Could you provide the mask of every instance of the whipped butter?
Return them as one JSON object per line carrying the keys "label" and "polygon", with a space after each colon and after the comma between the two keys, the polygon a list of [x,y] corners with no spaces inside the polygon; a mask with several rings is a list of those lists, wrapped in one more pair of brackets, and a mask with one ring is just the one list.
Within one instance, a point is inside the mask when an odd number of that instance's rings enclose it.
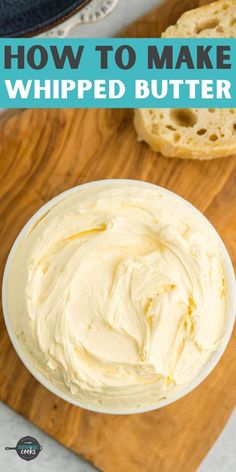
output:
{"label": "whipped butter", "polygon": [[182,200],[164,190],[140,185],[118,182],[114,185],[100,184],[79,189],[67,195],[43,214],[30,228],[18,245],[9,271],[7,296],[9,314],[22,348],[29,356],[31,363],[55,385],[76,399],[91,405],[114,409],[129,409],[153,404],[172,395],[177,390],[191,382],[219,345],[224,334],[226,304],[224,272],[219,240],[216,234],[202,217]]}

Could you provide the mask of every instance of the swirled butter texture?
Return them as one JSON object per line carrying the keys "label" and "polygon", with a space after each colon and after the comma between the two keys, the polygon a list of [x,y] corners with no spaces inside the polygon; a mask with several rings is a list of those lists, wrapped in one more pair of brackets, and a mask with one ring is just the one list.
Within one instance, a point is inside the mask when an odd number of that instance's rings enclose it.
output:
{"label": "swirled butter texture", "polygon": [[18,246],[10,269],[8,283],[8,302],[9,312],[19,340],[35,367],[59,388],[89,405],[121,410],[150,405],[174,394],[176,390],[190,383],[202,368],[223,338],[225,322],[225,279],[219,240],[216,234],[200,215],[182,200],[164,190],[139,184],[118,183],[113,186],[107,184],[78,189],[58,202],[33,225]]}

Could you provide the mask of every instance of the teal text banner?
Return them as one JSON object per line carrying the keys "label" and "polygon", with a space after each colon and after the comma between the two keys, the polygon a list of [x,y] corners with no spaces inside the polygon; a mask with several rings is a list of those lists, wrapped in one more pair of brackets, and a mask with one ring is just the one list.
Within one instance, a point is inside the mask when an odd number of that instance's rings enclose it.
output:
{"label": "teal text banner", "polygon": [[34,39],[0,39],[0,108],[139,108],[236,108],[236,39],[129,39],[125,38],[53,39],[32,38]]}

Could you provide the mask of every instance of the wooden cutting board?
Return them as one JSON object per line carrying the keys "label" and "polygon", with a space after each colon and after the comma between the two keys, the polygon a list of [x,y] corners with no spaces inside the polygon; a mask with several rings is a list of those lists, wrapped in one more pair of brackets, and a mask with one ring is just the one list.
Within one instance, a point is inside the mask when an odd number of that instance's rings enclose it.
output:
{"label": "wooden cutting board", "polygon": [[[132,123],[132,110],[26,110],[9,117],[0,123],[0,193],[1,199],[0,212],[1,230],[0,263],[2,271],[9,249],[22,226],[40,206],[57,194],[75,185],[92,180],[108,178],[126,178],[141,179],[161,185],[178,193],[196,205],[211,221],[224,239],[236,267],[236,157],[208,162],[195,162],[164,158],[155,154],[144,144],[137,143]],[[48,433],[63,444],[93,463],[100,470],[107,472],[194,472],[221,431],[231,413],[236,401],[236,330],[223,358],[207,380],[193,392],[174,404],[151,413],[129,416],[113,416],[91,413],[69,405],[44,389],[27,371],[12,348],[1,315],[0,322],[0,399]],[[166,3],[139,21],[124,33],[128,36],[156,36],[169,22],[174,22],[181,12],[189,6],[197,6],[198,1],[173,0]]]}

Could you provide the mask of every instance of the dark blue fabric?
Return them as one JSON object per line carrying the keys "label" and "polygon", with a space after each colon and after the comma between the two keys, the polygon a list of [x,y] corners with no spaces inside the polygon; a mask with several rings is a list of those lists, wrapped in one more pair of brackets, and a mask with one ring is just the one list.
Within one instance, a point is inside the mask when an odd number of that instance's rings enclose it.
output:
{"label": "dark blue fabric", "polygon": [[73,12],[73,11],[87,3],[87,0],[0,0],[0,37],[7,37],[22,36],[35,33],[42,29],[45,29],[54,23],[62,19]]}

